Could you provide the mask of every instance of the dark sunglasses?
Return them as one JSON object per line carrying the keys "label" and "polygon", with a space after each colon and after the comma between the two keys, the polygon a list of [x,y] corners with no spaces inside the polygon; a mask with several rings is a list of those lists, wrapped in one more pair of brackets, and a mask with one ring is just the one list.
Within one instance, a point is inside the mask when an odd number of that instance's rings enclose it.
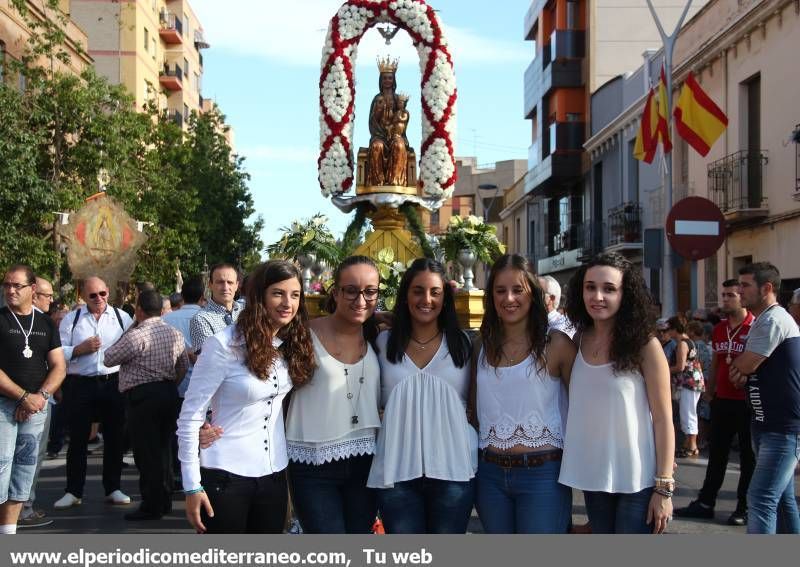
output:
{"label": "dark sunglasses", "polygon": [[89,294],[89,298],[93,300],[98,298],[98,296],[103,298],[107,296],[108,292],[106,291],[102,291],[95,293],[91,293]]}

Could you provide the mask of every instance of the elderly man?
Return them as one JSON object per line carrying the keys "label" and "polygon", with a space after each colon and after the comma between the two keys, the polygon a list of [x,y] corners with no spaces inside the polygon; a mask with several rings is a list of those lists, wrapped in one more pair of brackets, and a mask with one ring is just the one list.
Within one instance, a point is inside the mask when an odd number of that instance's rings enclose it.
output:
{"label": "elderly man", "polygon": [[574,327],[566,316],[558,311],[561,298],[561,287],[557,280],[551,276],[547,275],[539,278],[539,282],[545,294],[545,304],[548,316],[548,323],[549,329],[554,329],[563,332],[572,338],[575,333]]}
{"label": "elderly man", "polygon": [[0,413],[0,463],[0,534],[15,534],[18,518],[24,502],[29,499],[37,464],[38,447],[45,425],[50,395],[61,386],[65,373],[65,362],[57,330],[50,319],[33,306],[33,296],[37,290],[33,272],[27,265],[11,266],[4,276],[3,289],[7,306],[0,309]]}
{"label": "elderly man", "polygon": [[124,395],[129,422],[129,428],[136,464],[140,474],[140,489],[142,500],[139,509],[124,516],[126,520],[154,520],[171,511],[171,444],[176,428],[178,395],[175,384],[185,376],[189,363],[181,333],[163,321],[160,316],[162,311],[162,298],[156,291],[148,290],[138,295],[135,313],[137,323],[105,352],[104,363],[108,366],[120,366],[119,390]]}
{"label": "elderly man", "polygon": [[49,313],[54,299],[54,292],[51,283],[46,279],[36,276],[36,290],[33,297],[33,305],[44,313]]}
{"label": "elderly man", "polygon": [[243,308],[235,299],[236,292],[239,286],[239,274],[235,267],[229,264],[219,264],[212,267],[210,274],[210,284],[212,295],[205,308],[194,316],[190,324],[190,329],[193,347],[196,354],[199,354],[206,339],[236,322]]}
{"label": "elderly man", "polygon": [[68,411],[67,426],[70,438],[67,454],[67,484],[64,496],[55,502],[55,509],[63,509],[81,504],[87,469],[87,448],[92,422],[98,417],[104,433],[104,446],[102,478],[106,502],[117,505],[128,505],[131,499],[120,490],[123,453],[123,430],[125,419],[125,407],[118,383],[118,366],[107,367],[104,363],[104,352],[115,343],[134,321],[123,311],[107,304],[109,292],[107,284],[99,277],[90,277],[83,283],[82,296],[86,304],[65,316],[60,325],[60,337],[69,366],[63,389],[63,398]]}
{"label": "elderly man", "polygon": [[744,388],[752,412],[751,433],[757,463],[747,493],[748,510],[747,533],[800,533],[800,517],[794,491],[794,473],[798,460],[798,446],[800,442],[800,331],[796,322],[776,300],[781,284],[780,273],[775,266],[767,262],[758,262],[739,269],[739,288],[743,306],[749,309],[755,317],[743,353],[732,362],[730,376],[733,384]]}

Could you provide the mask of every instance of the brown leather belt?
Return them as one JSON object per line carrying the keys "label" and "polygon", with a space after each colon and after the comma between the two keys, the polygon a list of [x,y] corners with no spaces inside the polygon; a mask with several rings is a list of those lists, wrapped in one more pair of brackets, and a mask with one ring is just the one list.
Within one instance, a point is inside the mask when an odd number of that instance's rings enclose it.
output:
{"label": "brown leather belt", "polygon": [[554,461],[560,461],[564,452],[560,449],[547,451],[523,453],[524,454],[500,454],[482,450],[480,453],[480,458],[486,462],[495,464],[504,468],[510,468],[525,467],[527,468],[540,466],[547,462]]}

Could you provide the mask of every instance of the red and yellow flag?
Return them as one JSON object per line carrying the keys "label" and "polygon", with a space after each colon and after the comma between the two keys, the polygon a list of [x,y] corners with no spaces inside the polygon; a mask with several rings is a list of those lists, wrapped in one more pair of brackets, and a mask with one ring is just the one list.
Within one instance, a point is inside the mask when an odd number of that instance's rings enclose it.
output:
{"label": "red and yellow flag", "polygon": [[703,156],[707,155],[711,147],[727,128],[728,119],[725,114],[703,90],[690,72],[683,86],[674,110],[677,131],[695,150]]}
{"label": "red and yellow flag", "polygon": [[645,103],[639,129],[636,136],[633,155],[638,160],[643,161],[648,164],[652,162],[656,152],[658,142],[657,135],[658,119],[654,98],[655,97],[654,90],[651,88]]}
{"label": "red and yellow flag", "polygon": [[671,152],[672,147],[667,118],[669,112],[667,90],[667,84],[664,67],[662,66],[660,74],[660,78],[658,86],[657,106],[658,122],[657,131],[663,145],[663,150],[665,154]]}

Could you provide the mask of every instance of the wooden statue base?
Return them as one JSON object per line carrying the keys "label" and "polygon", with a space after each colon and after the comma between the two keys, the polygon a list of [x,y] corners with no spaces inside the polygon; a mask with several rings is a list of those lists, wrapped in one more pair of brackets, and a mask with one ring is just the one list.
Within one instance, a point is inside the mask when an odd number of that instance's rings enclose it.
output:
{"label": "wooden statue base", "polygon": [[459,290],[455,293],[455,304],[459,325],[465,330],[480,328],[481,323],[484,312],[484,290],[479,290],[467,291]]}
{"label": "wooden statue base", "polygon": [[327,315],[323,308],[328,295],[317,293],[309,293],[305,295],[305,302],[309,317],[311,319]]}

